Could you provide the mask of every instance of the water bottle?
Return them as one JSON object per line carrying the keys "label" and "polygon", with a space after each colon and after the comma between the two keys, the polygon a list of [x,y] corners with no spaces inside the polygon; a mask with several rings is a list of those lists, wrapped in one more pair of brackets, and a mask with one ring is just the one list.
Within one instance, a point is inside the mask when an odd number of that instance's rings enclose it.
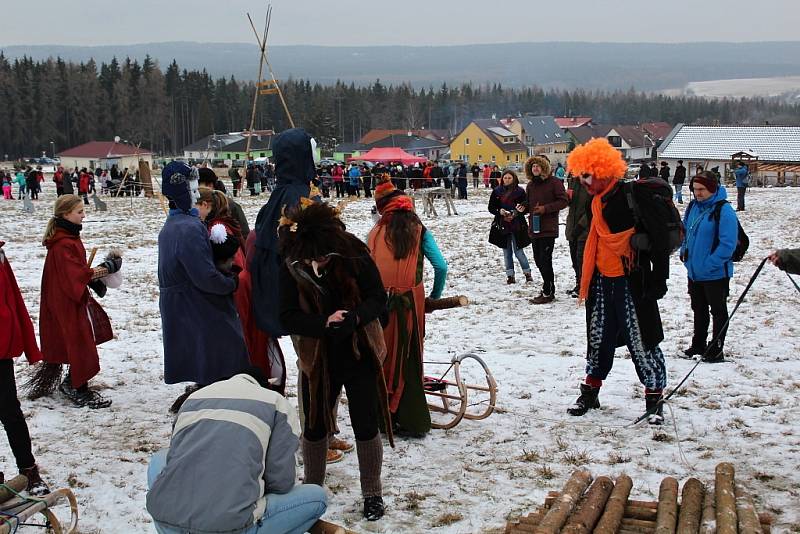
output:
{"label": "water bottle", "polygon": [[537,214],[533,214],[531,217],[531,227],[532,233],[536,234],[540,233],[541,227],[541,216]]}

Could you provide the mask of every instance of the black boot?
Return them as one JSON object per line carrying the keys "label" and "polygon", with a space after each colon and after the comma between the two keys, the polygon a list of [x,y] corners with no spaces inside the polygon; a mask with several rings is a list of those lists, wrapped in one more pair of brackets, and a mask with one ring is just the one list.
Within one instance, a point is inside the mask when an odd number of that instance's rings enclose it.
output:
{"label": "black boot", "polygon": [[371,496],[364,499],[363,517],[369,521],[376,521],[382,518],[385,512],[385,506],[381,496]]}
{"label": "black boot", "polygon": [[508,276],[507,279],[507,284],[515,284],[515,277],[513,276]]}
{"label": "black boot", "polygon": [[575,402],[574,406],[567,410],[568,414],[575,416],[583,416],[591,409],[596,409],[600,407],[598,398],[600,389],[599,387],[593,387],[587,384],[583,383],[580,386],[581,394]]}
{"label": "black boot", "polygon": [[645,393],[646,406],[646,410],[648,414],[648,422],[652,425],[660,425],[664,423],[663,410],[663,403],[661,402],[663,398],[662,392],[653,392],[649,393]]}

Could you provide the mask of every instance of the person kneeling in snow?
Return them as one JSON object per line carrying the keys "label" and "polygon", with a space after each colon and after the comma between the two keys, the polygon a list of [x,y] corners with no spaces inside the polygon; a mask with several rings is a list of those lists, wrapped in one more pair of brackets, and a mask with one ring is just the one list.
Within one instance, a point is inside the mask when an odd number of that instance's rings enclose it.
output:
{"label": "person kneeling in snow", "polygon": [[267,379],[259,369],[253,367],[228,379],[219,381],[191,394],[180,407],[173,430],[170,447],[154,454],[149,465],[146,507],[154,519],[156,530],[161,534],[186,533],[235,532],[245,534],[270,533],[304,533],[326,512],[327,504],[325,492],[320,486],[312,484],[296,485],[295,453],[299,446],[300,426],[295,408],[280,394],[271,390]]}
{"label": "person kneeling in snow", "polygon": [[586,300],[587,344],[586,381],[580,385],[581,394],[568,414],[582,417],[588,410],[599,408],[598,395],[602,384],[612,368],[615,350],[621,340],[629,348],[638,377],[645,387],[646,406],[651,424],[661,424],[663,420],[661,400],[667,377],[664,356],[659,347],[663,332],[657,301],[666,293],[666,279],[668,275],[668,254],[636,252],[630,243],[635,231],[634,217],[620,180],[625,174],[627,167],[619,152],[604,139],[596,139],[574,149],[567,161],[571,174],[581,177],[581,182],[594,197],[591,204],[591,225],[585,247],[580,288],[580,300]]}

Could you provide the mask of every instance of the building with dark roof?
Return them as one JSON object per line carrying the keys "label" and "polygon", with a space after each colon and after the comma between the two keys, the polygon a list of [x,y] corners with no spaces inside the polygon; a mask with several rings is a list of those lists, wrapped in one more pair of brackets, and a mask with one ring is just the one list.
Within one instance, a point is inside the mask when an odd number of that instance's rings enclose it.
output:
{"label": "building with dark roof", "polygon": [[559,162],[563,164],[569,151],[571,139],[558,125],[552,116],[538,116],[527,115],[515,118],[511,121],[508,129],[516,134],[520,141],[527,147],[528,155],[537,155],[546,154],[552,164]]}

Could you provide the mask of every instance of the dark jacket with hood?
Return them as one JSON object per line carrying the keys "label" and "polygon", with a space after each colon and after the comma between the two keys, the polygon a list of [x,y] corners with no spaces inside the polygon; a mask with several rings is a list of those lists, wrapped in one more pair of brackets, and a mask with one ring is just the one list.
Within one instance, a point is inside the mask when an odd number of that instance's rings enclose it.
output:
{"label": "dark jacket with hood", "polygon": [[257,236],[253,257],[249,258],[253,289],[252,302],[257,326],[275,338],[287,334],[280,321],[279,314],[279,294],[278,281],[281,263],[278,251],[278,222],[284,207],[292,207],[298,204],[301,197],[310,197],[310,181],[315,177],[315,168],[310,141],[311,137],[302,129],[297,128],[284,131],[273,140],[273,153],[275,160],[276,188],[271,194],[268,203],[259,210],[255,226]]}
{"label": "dark jacket with hood", "polygon": [[542,206],[546,210],[540,216],[540,233],[530,234],[534,238],[554,238],[559,236],[559,212],[567,206],[568,200],[562,181],[549,176],[532,177],[526,188],[529,214],[533,215],[533,209],[537,206]]}
{"label": "dark jacket with hood", "polygon": [[568,241],[585,241],[588,236],[590,225],[590,214],[592,197],[584,186],[580,183],[580,179],[576,177],[569,178],[568,188],[572,193],[568,206],[569,210],[567,216],[565,233]]}

